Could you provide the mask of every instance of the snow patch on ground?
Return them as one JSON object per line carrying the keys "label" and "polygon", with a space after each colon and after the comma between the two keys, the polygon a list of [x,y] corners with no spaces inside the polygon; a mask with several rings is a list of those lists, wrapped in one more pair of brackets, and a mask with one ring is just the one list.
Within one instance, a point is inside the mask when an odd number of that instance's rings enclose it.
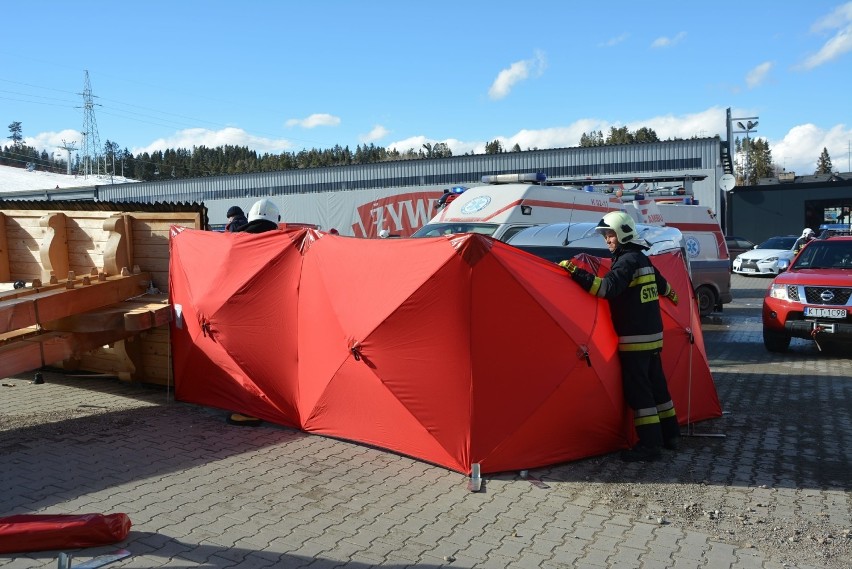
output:
{"label": "snow patch on ground", "polygon": [[8,192],[22,192],[39,190],[62,189],[111,184],[128,183],[137,181],[120,176],[91,176],[85,177],[34,170],[30,171],[24,168],[19,168],[8,166],[0,166],[0,194]]}

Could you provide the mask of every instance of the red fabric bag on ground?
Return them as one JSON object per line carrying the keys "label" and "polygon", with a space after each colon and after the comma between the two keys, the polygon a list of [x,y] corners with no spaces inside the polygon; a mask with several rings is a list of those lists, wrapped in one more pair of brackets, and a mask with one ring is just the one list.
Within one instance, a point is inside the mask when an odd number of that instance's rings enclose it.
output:
{"label": "red fabric bag on ground", "polygon": [[122,540],[128,535],[131,525],[129,517],[123,513],[115,514],[45,515],[17,515],[0,518],[0,553],[24,552],[88,547],[115,543]]}

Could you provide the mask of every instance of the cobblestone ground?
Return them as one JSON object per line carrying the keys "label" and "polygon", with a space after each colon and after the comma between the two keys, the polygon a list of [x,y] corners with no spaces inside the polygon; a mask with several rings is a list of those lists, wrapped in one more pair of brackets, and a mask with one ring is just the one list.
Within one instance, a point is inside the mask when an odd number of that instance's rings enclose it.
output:
{"label": "cobblestone ground", "polygon": [[[0,513],[128,513],[134,526],[121,544],[72,551],[74,565],[123,546],[133,555],[109,567],[451,567],[711,568],[852,567],[852,419],[852,382],[849,355],[821,353],[809,342],[794,340],[789,354],[769,354],[761,345],[760,302],[768,280],[734,276],[735,301],[719,315],[702,321],[707,350],[725,416],[688,428],[681,450],[652,465],[624,464],[613,454],[534,470],[526,480],[511,472],[486,478],[483,492],[468,493],[463,475],[384,451],[267,425],[249,430],[226,425],[223,412],[173,402],[168,390],[121,384],[114,379],[74,377],[47,371],[44,385],[31,384],[32,374],[4,379],[0,391]],[[0,555],[0,567],[56,567],[58,551]]]}

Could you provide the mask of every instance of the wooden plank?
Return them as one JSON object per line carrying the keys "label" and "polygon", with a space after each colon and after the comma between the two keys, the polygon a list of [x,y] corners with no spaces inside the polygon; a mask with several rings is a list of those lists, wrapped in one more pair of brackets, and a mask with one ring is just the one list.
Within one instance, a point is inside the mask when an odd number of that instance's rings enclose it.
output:
{"label": "wooden plank", "polygon": [[[37,219],[46,213],[60,210],[54,210],[47,209],[43,210],[6,210],[5,213],[11,217],[14,217],[20,219],[28,219],[33,218]],[[66,213],[80,219],[87,219],[91,218],[97,220],[101,220],[116,212],[98,211],[75,211]],[[156,212],[152,212],[156,215]]]}
{"label": "wooden plank", "polygon": [[[34,282],[29,282],[24,288],[16,289],[11,288],[0,292],[0,303],[6,300],[22,297],[59,288],[64,289],[68,288],[68,279],[58,280],[57,278],[55,282],[42,283],[38,282],[37,286],[33,286]],[[87,275],[92,282],[98,278],[97,273],[86,272],[88,273],[82,273],[75,274],[75,278],[72,281],[75,286],[82,285],[83,280]]]}
{"label": "wooden plank", "polygon": [[32,326],[24,328],[18,329],[0,334],[0,345],[15,341],[41,333],[41,329],[37,326]]}
{"label": "wooden plank", "polygon": [[71,334],[59,332],[51,332],[0,346],[0,376],[9,377],[48,365],[57,364],[72,355],[72,339]]}
{"label": "wooden plank", "polygon": [[[67,229],[68,241],[83,241],[88,240],[94,242],[105,242],[108,238],[108,234],[102,227],[92,228],[87,228],[81,227],[76,223],[72,223]],[[73,219],[71,220],[75,222],[79,220]]]}
{"label": "wooden plank", "polygon": [[37,324],[37,318],[35,310],[35,304],[30,297],[21,297],[4,301],[0,306],[0,332],[7,332],[31,326]]}
{"label": "wooden plank", "polygon": [[46,330],[90,333],[107,331],[111,330],[115,331],[138,332],[168,323],[171,317],[171,309],[166,295],[146,295],[90,311],[72,315],[53,321],[42,323]]}
{"label": "wooden plank", "polygon": [[41,271],[41,265],[35,261],[27,263],[20,262],[10,263],[10,280],[21,280],[30,281],[34,279],[40,279]]}
{"label": "wooden plank", "polygon": [[144,293],[148,286],[151,277],[147,272],[125,277],[119,276],[107,276],[105,281],[97,281],[88,286],[84,285],[71,289],[50,291],[41,296],[37,294],[35,299],[38,318],[42,322],[46,322],[87,311],[103,307]]}
{"label": "wooden plank", "polygon": [[[125,277],[119,276],[109,276],[103,281],[95,281],[88,285],[81,285],[74,288],[56,288],[5,301],[0,304],[0,332],[51,321],[106,306],[144,293],[149,284],[151,277],[147,272]],[[31,312],[25,307],[26,303],[35,304]]]}
{"label": "wooden plank", "polygon": [[0,211],[0,281],[10,281],[9,254],[6,229],[6,214]]}

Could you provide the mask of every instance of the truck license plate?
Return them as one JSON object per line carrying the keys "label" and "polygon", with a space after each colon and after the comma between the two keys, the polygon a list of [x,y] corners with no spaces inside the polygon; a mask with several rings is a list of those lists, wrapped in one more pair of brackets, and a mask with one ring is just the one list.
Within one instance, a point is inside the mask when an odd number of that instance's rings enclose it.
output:
{"label": "truck license plate", "polygon": [[805,307],[804,312],[805,316],[820,318],[842,319],[847,317],[847,309],[826,308]]}

